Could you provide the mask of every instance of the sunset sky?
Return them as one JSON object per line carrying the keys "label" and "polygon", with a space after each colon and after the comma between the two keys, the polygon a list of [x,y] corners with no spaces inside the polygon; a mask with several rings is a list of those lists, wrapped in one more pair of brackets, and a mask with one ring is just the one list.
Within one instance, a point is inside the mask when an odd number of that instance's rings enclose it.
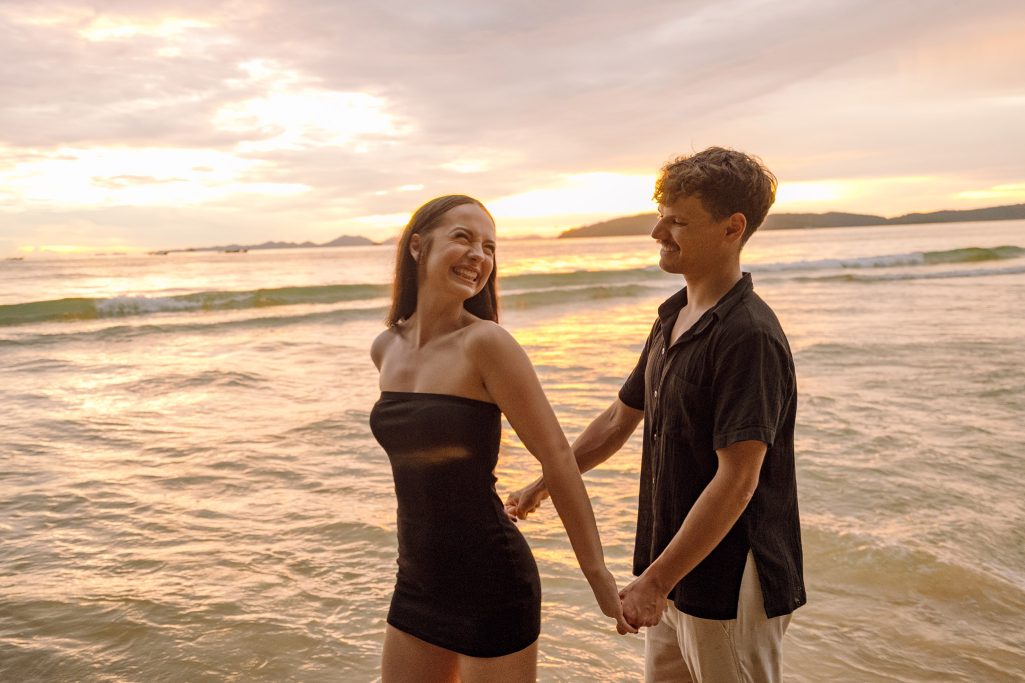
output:
{"label": "sunset sky", "polygon": [[47,252],[134,250],[283,240],[324,242],[346,233],[381,240],[396,234],[418,204],[438,194],[467,193],[484,200],[498,220],[500,235],[553,234],[568,227],[650,210],[653,174],[668,157],[718,144],[759,154],[782,180],[775,211],[846,211],[885,214],[1025,203],[1025,2],[1003,1],[715,0],[548,2],[277,0],[116,0],[92,2],[0,2],[0,257]]}

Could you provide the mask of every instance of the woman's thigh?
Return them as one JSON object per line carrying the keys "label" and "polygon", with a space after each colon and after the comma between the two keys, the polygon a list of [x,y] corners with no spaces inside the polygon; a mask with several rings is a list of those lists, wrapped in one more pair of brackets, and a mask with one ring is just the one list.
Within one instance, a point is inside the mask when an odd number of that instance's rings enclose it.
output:
{"label": "woman's thigh", "polygon": [[449,650],[428,643],[387,624],[382,657],[382,683],[454,683],[460,681],[460,655]]}
{"label": "woman's thigh", "polygon": [[538,642],[536,641],[520,651],[504,656],[488,658],[479,658],[464,656],[459,656],[459,670],[461,683],[485,683],[490,682],[513,683],[534,683],[537,679],[537,664]]}

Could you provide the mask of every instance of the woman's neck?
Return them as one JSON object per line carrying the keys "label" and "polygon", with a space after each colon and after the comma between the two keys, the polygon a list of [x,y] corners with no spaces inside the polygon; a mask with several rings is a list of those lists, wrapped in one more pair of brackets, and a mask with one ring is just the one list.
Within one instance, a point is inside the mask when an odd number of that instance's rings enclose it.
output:
{"label": "woman's neck", "polygon": [[421,348],[434,339],[452,332],[465,326],[467,313],[462,301],[443,297],[432,296],[427,292],[421,289],[418,294],[416,311],[410,320],[410,328],[411,339],[417,348]]}

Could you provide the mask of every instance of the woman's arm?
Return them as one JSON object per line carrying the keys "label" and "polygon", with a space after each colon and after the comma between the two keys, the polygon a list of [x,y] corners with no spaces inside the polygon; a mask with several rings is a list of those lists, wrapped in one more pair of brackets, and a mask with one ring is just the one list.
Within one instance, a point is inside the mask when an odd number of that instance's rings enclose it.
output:
{"label": "woman's arm", "polygon": [[582,571],[590,584],[603,613],[616,619],[620,631],[636,631],[624,621],[614,580],[605,565],[603,552],[592,508],[572,451],[526,354],[512,336],[496,323],[476,323],[467,338],[467,353],[478,369],[485,388],[506,417],[524,445],[540,461],[545,483],[564,526]]}
{"label": "woman's arm", "polygon": [[[572,448],[580,473],[587,472],[607,460],[625,444],[643,418],[643,412],[626,405],[617,397],[609,407],[594,419],[573,443]],[[511,516],[522,519],[535,510],[548,495],[545,479],[543,475],[523,488],[510,494],[506,502],[507,511]]]}

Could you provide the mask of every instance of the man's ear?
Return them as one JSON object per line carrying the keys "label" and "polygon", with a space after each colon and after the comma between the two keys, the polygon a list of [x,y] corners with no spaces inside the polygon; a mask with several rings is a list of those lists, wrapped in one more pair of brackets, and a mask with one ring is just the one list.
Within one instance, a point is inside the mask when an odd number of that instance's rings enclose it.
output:
{"label": "man's ear", "polygon": [[746,217],[743,213],[737,212],[730,215],[724,231],[724,238],[731,243],[742,241],[743,236],[746,229]]}
{"label": "man's ear", "polygon": [[414,234],[410,236],[409,249],[410,254],[415,262],[419,262],[422,249],[422,240],[420,234]]}

